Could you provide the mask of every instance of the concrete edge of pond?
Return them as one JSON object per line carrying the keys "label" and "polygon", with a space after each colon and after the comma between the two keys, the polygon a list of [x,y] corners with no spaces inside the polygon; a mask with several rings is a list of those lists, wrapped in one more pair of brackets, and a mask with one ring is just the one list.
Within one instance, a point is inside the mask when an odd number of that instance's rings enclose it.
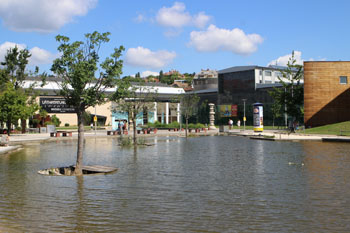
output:
{"label": "concrete edge of pond", "polygon": [[[98,165],[93,165],[91,166],[82,166],[82,169],[83,175],[105,175],[115,173],[118,169],[119,168],[106,166]],[[76,167],[72,165],[72,166],[43,169],[38,171],[38,174],[49,176],[74,176],[73,171],[74,173],[75,168]]]}
{"label": "concrete edge of pond", "polygon": [[22,146],[18,145],[11,145],[9,146],[1,146],[0,149],[0,154],[5,154],[9,153],[22,149]]}

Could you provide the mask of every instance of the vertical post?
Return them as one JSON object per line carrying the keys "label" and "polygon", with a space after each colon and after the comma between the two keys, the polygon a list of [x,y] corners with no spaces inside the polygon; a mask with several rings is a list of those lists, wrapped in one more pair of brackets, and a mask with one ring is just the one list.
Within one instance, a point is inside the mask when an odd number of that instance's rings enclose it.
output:
{"label": "vertical post", "polygon": [[166,116],[165,123],[168,124],[169,124],[169,102],[166,102]]}
{"label": "vertical post", "polygon": [[180,103],[177,103],[177,122],[180,123]]}
{"label": "vertical post", "polygon": [[154,121],[157,121],[158,120],[157,113],[157,102],[154,102]]}
{"label": "vertical post", "polygon": [[[96,135],[97,121],[94,121],[94,127],[95,135]],[[95,104],[95,117],[97,117],[97,113],[96,106]],[[91,119],[91,118],[90,117],[90,119]]]}
{"label": "vertical post", "polygon": [[245,132],[246,120],[245,107],[245,103],[247,99],[242,99],[242,100],[244,103],[244,116],[243,120],[244,126],[244,130]]}

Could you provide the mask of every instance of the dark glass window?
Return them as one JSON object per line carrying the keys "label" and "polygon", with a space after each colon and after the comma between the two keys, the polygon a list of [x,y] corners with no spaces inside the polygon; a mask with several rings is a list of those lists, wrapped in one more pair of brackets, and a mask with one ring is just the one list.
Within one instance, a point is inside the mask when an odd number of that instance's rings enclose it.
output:
{"label": "dark glass window", "polygon": [[340,84],[347,84],[348,83],[347,78],[347,76],[340,76],[339,78]]}

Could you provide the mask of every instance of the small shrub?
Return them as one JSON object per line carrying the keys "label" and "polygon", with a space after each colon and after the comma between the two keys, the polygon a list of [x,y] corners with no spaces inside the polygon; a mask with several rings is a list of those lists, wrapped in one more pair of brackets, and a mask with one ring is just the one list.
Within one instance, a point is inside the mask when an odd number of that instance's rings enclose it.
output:
{"label": "small shrub", "polygon": [[188,128],[191,129],[195,129],[196,128],[195,124],[191,123],[189,125],[188,123]]}
{"label": "small shrub", "polygon": [[123,147],[129,147],[133,145],[133,141],[131,137],[121,137],[119,140],[119,145]]}
{"label": "small shrub", "polygon": [[59,127],[61,123],[61,122],[57,116],[55,115],[54,114],[51,118],[52,123],[57,127]]}
{"label": "small shrub", "polygon": [[53,125],[54,123],[50,121],[48,121],[44,123],[45,128],[47,125]]}
{"label": "small shrub", "polygon": [[180,128],[180,124],[177,122],[175,121],[171,123],[167,126],[170,128],[174,128],[179,129]]}
{"label": "small shrub", "polygon": [[64,125],[65,127],[69,127],[71,125],[69,123],[65,123]]}
{"label": "small shrub", "polygon": [[194,126],[198,129],[205,128],[205,125],[200,123],[198,123]]}

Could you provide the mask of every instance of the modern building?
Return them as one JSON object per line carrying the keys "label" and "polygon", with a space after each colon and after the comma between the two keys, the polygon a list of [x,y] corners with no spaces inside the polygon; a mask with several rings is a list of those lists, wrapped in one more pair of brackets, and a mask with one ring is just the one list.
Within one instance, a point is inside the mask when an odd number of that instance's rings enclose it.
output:
{"label": "modern building", "polygon": [[350,121],[350,61],[309,61],[304,63],[304,121],[306,127],[312,127],[346,121]]}
{"label": "modern building", "polygon": [[[268,124],[272,123],[272,115],[270,107],[273,102],[273,100],[269,93],[275,87],[277,88],[282,86],[278,77],[283,77],[281,71],[287,67],[275,66],[264,67],[260,66],[236,66],[218,71],[218,105],[237,105],[237,117],[242,121],[244,113],[244,106],[246,109],[247,123],[252,124],[252,104],[257,103],[262,103],[264,106],[264,122]],[[288,80],[284,78],[281,79],[287,82]]]}
{"label": "modern building", "polygon": [[[148,107],[147,112],[141,112],[137,121],[137,124],[145,124],[148,122],[158,121],[164,123],[170,123],[174,121],[180,121],[180,104],[173,101],[184,92],[183,88],[176,88],[160,83],[145,83],[140,90],[140,95],[151,92],[154,92],[154,97]],[[59,81],[56,77],[48,77],[44,86],[39,85],[41,81],[35,77],[30,77],[25,82],[24,88],[28,88],[35,83],[37,84],[34,89],[40,93],[37,102],[47,111],[49,115],[56,115],[61,120],[61,124],[77,125],[77,119],[76,115],[71,107],[66,105],[64,98],[57,96],[60,88]],[[87,111],[94,115],[96,114],[98,121],[106,125],[109,125],[116,129],[118,121],[125,119],[125,114],[127,119],[128,114],[119,110],[117,104],[113,102],[107,102],[107,103],[93,107],[88,108]],[[106,89],[106,93],[114,93],[117,88]],[[136,86],[140,84],[134,83],[132,84]]]}

